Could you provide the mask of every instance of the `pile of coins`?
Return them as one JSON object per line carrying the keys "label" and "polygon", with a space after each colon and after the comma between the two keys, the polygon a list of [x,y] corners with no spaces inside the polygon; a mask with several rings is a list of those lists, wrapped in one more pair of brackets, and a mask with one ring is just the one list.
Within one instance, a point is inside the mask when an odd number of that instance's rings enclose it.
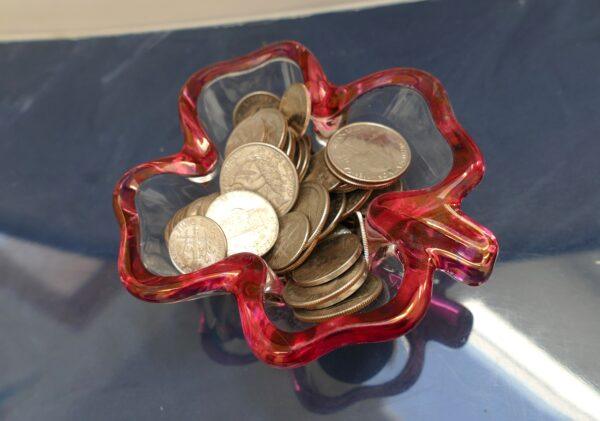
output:
{"label": "pile of coins", "polygon": [[[313,141],[307,133],[311,114],[310,94],[303,84],[292,84],[280,98],[268,92],[252,92],[237,103],[233,113],[234,127],[227,141],[219,181],[220,192],[199,198],[175,213],[165,228],[164,234],[171,260],[176,269],[183,273],[190,273],[236,253],[249,252],[261,256],[285,283],[283,299],[293,309],[296,319],[307,322],[321,322],[336,316],[354,313],[366,307],[378,297],[383,288],[381,280],[370,274],[365,256],[366,241],[361,213],[377,193],[402,189],[401,178],[408,167],[411,157],[409,146],[403,136],[387,126],[363,121],[343,126],[331,136],[325,148],[313,153]],[[360,221],[344,227],[340,224],[355,215]]]}

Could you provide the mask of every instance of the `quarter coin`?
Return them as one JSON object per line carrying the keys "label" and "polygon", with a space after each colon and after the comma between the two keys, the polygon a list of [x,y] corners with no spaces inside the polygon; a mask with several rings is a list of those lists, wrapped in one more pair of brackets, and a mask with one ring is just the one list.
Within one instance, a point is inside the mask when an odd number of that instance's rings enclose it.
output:
{"label": "quarter coin", "polygon": [[278,215],[282,216],[292,208],[298,196],[299,186],[298,174],[294,165],[286,154],[279,149],[271,145],[263,143],[250,143],[235,149],[225,160],[221,168],[220,183],[221,192],[225,193],[237,190],[246,190],[258,193],[272,204]]}
{"label": "quarter coin", "polygon": [[224,232],[228,245],[227,254],[231,255],[243,252],[248,252],[261,256],[268,252],[277,240],[279,226],[277,214],[269,202],[258,194],[248,191],[231,191],[221,195],[214,200],[206,212],[206,216],[216,222]]}
{"label": "quarter coin", "polygon": [[183,219],[174,226],[168,241],[168,249],[171,260],[176,269],[182,273],[186,274],[210,265],[224,258],[227,254],[227,244],[226,237],[219,225],[209,218],[201,216],[191,216]]}
{"label": "quarter coin", "polygon": [[307,217],[303,214],[299,212],[291,212],[280,218],[279,225],[279,235],[273,247],[265,259],[271,268],[275,271],[279,271],[294,262],[301,254],[306,244],[310,230],[310,225]]}
{"label": "quarter coin", "polygon": [[400,133],[386,126],[377,123],[359,122],[342,127],[329,139],[326,149],[329,162],[338,172],[359,183],[380,184],[393,181],[403,174],[410,162],[411,154],[408,143]]}
{"label": "quarter coin", "polygon": [[287,120],[288,124],[296,133],[299,136],[303,135],[306,131],[310,120],[311,110],[311,104],[309,91],[303,83],[296,83],[289,86],[284,93],[279,104],[279,108]]}
{"label": "quarter coin", "polygon": [[353,234],[344,234],[333,237],[328,237],[318,244],[314,251],[303,265],[292,271],[291,275],[293,280],[301,286],[309,287],[323,284],[335,278],[343,273],[354,264],[361,254],[362,248],[359,238]]}
{"label": "quarter coin", "polygon": [[265,108],[277,108],[279,105],[279,98],[275,95],[269,92],[261,91],[256,91],[248,94],[240,99],[237,103],[233,111],[233,122],[234,126],[238,125],[240,122],[256,113],[258,111]]}
{"label": "quarter coin", "polygon": [[368,273],[367,269],[367,265],[364,259],[358,259],[351,268],[340,276],[331,281],[321,285],[310,287],[302,287],[292,281],[288,281],[284,289],[283,294],[284,299],[287,304],[295,308],[317,309],[331,306],[345,299],[351,295],[360,287],[367,277]]}
{"label": "quarter coin", "polygon": [[293,210],[299,211],[307,216],[310,223],[311,231],[307,243],[311,243],[318,237],[326,222],[330,208],[330,198],[326,189],[321,184],[310,182],[303,182],[300,187],[297,201]]}
{"label": "quarter coin", "polygon": [[365,281],[362,285],[355,293],[345,300],[334,305],[326,308],[314,310],[304,309],[294,309],[294,314],[297,319],[304,322],[315,323],[319,323],[335,317],[351,314],[359,311],[365,308],[374,301],[375,301],[383,289],[383,284],[381,280],[370,273]]}

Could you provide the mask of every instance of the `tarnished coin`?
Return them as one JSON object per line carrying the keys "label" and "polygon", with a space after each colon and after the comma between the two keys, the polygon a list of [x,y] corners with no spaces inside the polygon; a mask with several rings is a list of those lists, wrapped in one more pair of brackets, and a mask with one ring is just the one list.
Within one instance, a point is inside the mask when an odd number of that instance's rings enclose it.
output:
{"label": "tarnished coin", "polygon": [[345,193],[336,193],[332,192],[330,195],[330,202],[331,202],[329,214],[323,230],[319,235],[319,239],[323,239],[329,235],[336,227],[341,219],[345,209],[347,205],[347,199]]}
{"label": "tarnished coin", "polygon": [[338,277],[331,281],[321,285],[310,287],[302,287],[292,281],[288,281],[284,289],[283,294],[284,299],[287,304],[295,308],[317,309],[331,306],[345,299],[354,293],[364,282],[368,274],[367,265],[364,259],[358,259],[350,269]]}
{"label": "tarnished coin", "polygon": [[183,219],[174,226],[168,241],[168,249],[171,260],[176,269],[182,273],[189,273],[212,264],[224,258],[227,254],[227,244],[226,237],[222,230],[217,223],[207,217],[199,216],[191,216]]}
{"label": "tarnished coin", "polygon": [[300,187],[298,198],[295,205],[294,210],[299,211],[307,216],[309,220],[311,228],[308,243],[312,243],[319,235],[325,225],[330,208],[330,198],[326,189],[321,184],[310,182],[303,182]]}
{"label": "tarnished coin", "polygon": [[231,191],[221,195],[214,200],[207,210],[206,216],[214,220],[222,229],[227,240],[228,247],[227,251],[228,255],[244,252],[252,253],[261,256],[268,252],[277,240],[279,226],[277,214],[268,201],[258,194],[248,191]]}
{"label": "tarnished coin", "polygon": [[249,143],[264,142],[267,134],[266,127],[262,119],[258,118],[248,118],[234,128],[229,137],[226,144],[224,154],[226,158],[234,150],[241,146]]}
{"label": "tarnished coin", "polygon": [[233,122],[234,126],[238,125],[242,121],[251,116],[261,109],[270,108],[278,108],[280,99],[277,96],[269,92],[261,91],[256,91],[248,94],[240,99],[237,103],[233,111]]}
{"label": "tarnished coin", "polygon": [[295,131],[298,136],[303,135],[307,130],[311,114],[311,104],[309,91],[303,83],[297,83],[289,86],[284,93],[281,99],[279,106],[280,110],[286,118],[289,126]]}
{"label": "tarnished coin", "polygon": [[326,149],[327,156],[333,168],[347,177],[359,183],[368,183],[379,184],[393,181],[403,174],[410,162],[411,154],[408,143],[400,133],[384,125],[373,123],[359,122],[342,127],[332,136],[328,142]]}
{"label": "tarnished coin", "polygon": [[340,275],[352,266],[361,254],[362,248],[359,238],[353,234],[346,234],[333,237],[329,237],[320,242],[310,256],[303,265],[292,271],[291,275],[293,280],[301,286],[315,286],[328,282]]}
{"label": "tarnished coin", "polygon": [[271,268],[275,271],[279,271],[294,262],[302,253],[306,244],[310,230],[310,225],[307,217],[300,212],[290,212],[279,219],[279,235],[273,247],[265,259]]}
{"label": "tarnished coin", "polygon": [[220,183],[221,192],[224,193],[237,190],[246,190],[258,193],[272,204],[278,215],[282,216],[290,210],[294,204],[298,195],[299,187],[298,175],[294,165],[284,152],[271,145],[263,143],[250,143],[234,150],[225,160],[221,168]]}
{"label": "tarnished coin", "polygon": [[365,308],[374,301],[375,301],[383,289],[383,285],[382,281],[370,273],[365,281],[362,285],[355,293],[345,300],[334,305],[326,308],[316,310],[300,309],[294,309],[294,315],[298,320],[311,323],[319,323],[335,317],[355,313]]}
{"label": "tarnished coin", "polygon": [[368,200],[372,194],[373,190],[356,190],[347,194],[347,204],[341,218],[344,219],[351,215],[356,211],[360,209]]}
{"label": "tarnished coin", "polygon": [[200,198],[195,200],[185,207],[185,214],[187,217],[192,216],[205,216],[207,210],[210,205],[220,194],[216,192],[209,195]]}
{"label": "tarnished coin", "polygon": [[331,191],[341,184],[340,179],[336,177],[329,169],[325,161],[325,149],[323,149],[311,156],[308,172],[304,180],[317,182],[321,184],[329,191]]}

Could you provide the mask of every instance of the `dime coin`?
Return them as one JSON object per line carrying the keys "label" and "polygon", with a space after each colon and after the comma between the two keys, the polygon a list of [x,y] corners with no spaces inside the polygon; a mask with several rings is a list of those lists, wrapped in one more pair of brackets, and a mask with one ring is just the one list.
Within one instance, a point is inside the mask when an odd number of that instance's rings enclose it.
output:
{"label": "dime coin", "polygon": [[325,224],[325,227],[319,236],[319,239],[323,239],[330,234],[334,230],[341,219],[347,204],[347,199],[345,193],[333,193],[333,191],[330,195],[331,202],[329,215]]}
{"label": "dime coin", "polygon": [[371,195],[373,191],[371,190],[357,190],[347,194],[347,204],[343,214],[341,218],[344,219],[351,215],[357,210],[361,208],[367,202]]}
{"label": "dime coin", "polygon": [[200,198],[195,200],[185,207],[185,216],[189,217],[190,216],[204,216],[206,213],[206,211],[210,205],[220,194],[216,192],[209,195]]}
{"label": "dime coin", "polygon": [[340,276],[331,281],[321,285],[310,287],[302,287],[292,281],[288,281],[284,289],[283,294],[284,299],[287,304],[295,308],[317,309],[331,306],[345,299],[351,295],[360,287],[367,277],[368,274],[366,262],[362,259],[358,259],[351,268]]}
{"label": "dime coin", "polygon": [[333,175],[333,174],[329,169],[325,161],[325,149],[323,149],[311,156],[308,172],[305,177],[306,181],[313,181],[321,184],[329,191],[331,191],[340,185],[342,181]]}
{"label": "dime coin", "polygon": [[299,212],[291,212],[281,217],[279,223],[279,234],[277,240],[265,260],[274,271],[279,271],[294,262],[301,254],[306,244],[310,230],[310,225],[307,217],[303,214]]}
{"label": "dime coin", "polygon": [[390,128],[379,124],[362,122],[348,125],[341,128],[332,136],[328,142],[326,149],[329,162],[338,172],[359,183],[370,183],[379,184],[393,181],[403,174],[410,162],[411,154],[408,144],[402,135]]}
{"label": "dime coin", "polygon": [[227,254],[227,243],[225,235],[217,223],[207,217],[199,216],[191,216],[183,219],[175,225],[169,238],[168,249],[171,260],[176,269],[182,273],[189,273],[212,264],[224,258]]}
{"label": "dime coin", "polygon": [[277,240],[279,226],[276,212],[266,199],[255,193],[248,191],[231,191],[217,197],[208,208],[206,216],[214,220],[222,229],[227,239],[228,248],[227,253],[230,255],[242,252],[248,252],[261,256],[268,252]]}
{"label": "dime coin", "polygon": [[383,288],[382,281],[370,273],[365,281],[362,285],[355,293],[345,300],[330,307],[316,310],[300,309],[294,309],[294,314],[298,320],[311,323],[319,323],[335,317],[351,314],[360,311],[377,299]]}
{"label": "dime coin", "polygon": [[279,104],[279,108],[288,121],[288,125],[295,131],[298,136],[302,135],[306,132],[310,120],[311,110],[311,104],[309,91],[303,83],[297,83],[289,86],[284,93]]}
{"label": "dime coin", "polygon": [[293,210],[299,211],[306,215],[309,220],[311,228],[308,243],[312,243],[318,236],[322,230],[326,222],[330,207],[330,199],[327,191],[321,184],[310,182],[303,182],[300,187],[297,201]]}
{"label": "dime coin", "polygon": [[262,119],[258,118],[248,118],[233,129],[226,143],[224,154],[226,158],[232,151],[245,144],[265,141],[267,134],[266,127]]}
{"label": "dime coin", "polygon": [[340,275],[353,265],[355,261],[359,258],[362,248],[359,238],[353,234],[347,234],[327,238],[318,244],[314,251],[304,264],[293,271],[291,275],[293,280],[301,286],[316,286],[328,282]]}
{"label": "dime coin", "polygon": [[252,92],[241,98],[236,105],[233,111],[233,122],[234,126],[238,125],[240,122],[256,113],[258,111],[265,108],[277,108],[279,105],[279,98],[275,95],[269,92],[261,91],[255,91],[257,92]]}
{"label": "dime coin", "polygon": [[294,204],[298,195],[299,187],[298,175],[294,165],[288,157],[279,149],[271,145],[263,143],[250,143],[235,149],[225,160],[221,168],[220,183],[221,193],[237,190],[246,190],[256,192],[268,200],[274,207],[278,215],[282,216],[290,210]]}

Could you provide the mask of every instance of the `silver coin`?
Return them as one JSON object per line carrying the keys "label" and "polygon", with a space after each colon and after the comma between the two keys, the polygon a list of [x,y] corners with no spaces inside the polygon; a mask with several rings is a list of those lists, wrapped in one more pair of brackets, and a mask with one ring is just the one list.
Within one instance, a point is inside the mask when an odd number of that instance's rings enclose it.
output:
{"label": "silver coin", "polygon": [[227,243],[225,234],[216,222],[204,216],[193,216],[182,219],[174,226],[170,234],[168,244],[168,249],[171,260],[176,269],[182,273],[190,273],[194,271],[210,265],[222,259],[226,256],[227,248]]}
{"label": "silver coin", "polygon": [[268,252],[277,240],[279,227],[277,214],[268,201],[258,194],[248,191],[232,191],[223,194],[214,200],[207,210],[206,215],[217,223],[223,231],[227,240],[228,248],[227,254],[232,255],[236,253],[247,252],[261,256]]}
{"label": "silver coin", "polygon": [[221,168],[220,187],[222,193],[238,190],[244,190],[256,192],[271,203],[279,216],[283,216],[293,207],[298,195],[299,185],[298,175],[295,166],[286,154],[274,146],[264,143],[250,143],[235,149],[225,160]]}

